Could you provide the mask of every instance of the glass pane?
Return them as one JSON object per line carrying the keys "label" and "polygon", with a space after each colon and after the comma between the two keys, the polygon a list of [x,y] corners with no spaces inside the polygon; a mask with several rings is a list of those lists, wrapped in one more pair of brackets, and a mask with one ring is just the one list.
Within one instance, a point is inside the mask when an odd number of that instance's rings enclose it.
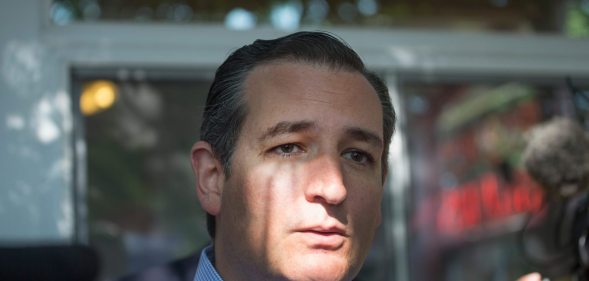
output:
{"label": "glass pane", "polygon": [[141,71],[134,72],[139,79],[129,79],[129,73],[121,69],[119,76],[127,79],[117,79],[114,74],[106,77],[98,75],[74,75],[76,82],[82,86],[81,108],[84,115],[85,139],[87,146],[87,205],[88,213],[87,222],[90,245],[97,249],[101,257],[103,278],[119,277],[123,274],[142,270],[148,267],[165,263],[195,253],[209,241],[204,215],[199,206],[194,188],[194,180],[190,164],[189,154],[192,144],[199,139],[200,120],[210,80],[203,78],[173,78],[159,79]]}
{"label": "glass pane", "polygon": [[562,1],[536,0],[517,1],[501,0],[479,0],[475,1],[449,0],[443,2],[432,0],[414,1],[410,0],[392,1],[366,0],[325,0],[239,1],[225,0],[219,1],[185,0],[154,1],[148,0],[126,1],[104,0],[54,0],[50,10],[52,22],[59,25],[79,21],[110,21],[200,23],[223,23],[230,29],[248,29],[257,26],[272,26],[279,29],[292,30],[302,26],[355,26],[439,29],[480,31],[484,30],[526,33],[533,32],[562,32],[571,36],[587,36],[589,32],[589,2],[585,0]]}
{"label": "glass pane", "polygon": [[412,280],[446,280],[450,281],[471,280],[514,280],[533,269],[522,251],[521,231],[527,224],[528,214],[538,216],[544,207],[545,196],[542,190],[525,172],[521,163],[522,153],[525,147],[525,132],[534,126],[556,115],[574,115],[573,96],[563,81],[558,84],[538,84],[523,82],[425,82],[417,81],[402,83],[401,90],[405,97],[408,119],[408,133],[410,148],[412,177],[410,221],[410,260]]}

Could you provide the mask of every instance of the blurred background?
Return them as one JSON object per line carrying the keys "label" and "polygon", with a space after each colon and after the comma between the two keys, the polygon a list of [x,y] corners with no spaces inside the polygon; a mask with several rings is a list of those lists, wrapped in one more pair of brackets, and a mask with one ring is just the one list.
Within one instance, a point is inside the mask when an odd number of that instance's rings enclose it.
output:
{"label": "blurred background", "polygon": [[[87,266],[89,280],[110,280],[193,255],[208,243],[204,215],[197,203],[189,158],[190,147],[198,138],[202,110],[215,69],[231,51],[258,38],[274,38],[299,30],[327,30],[345,39],[361,56],[369,68],[381,75],[389,86],[399,121],[389,157],[391,164],[383,205],[384,220],[358,280],[486,280],[507,281],[534,270],[555,278],[562,277],[574,267],[568,259],[541,259],[552,255],[543,234],[557,227],[540,223],[551,216],[550,199],[522,168],[521,159],[529,129],[555,116],[573,117],[587,129],[589,119],[589,0],[388,0],[285,0],[257,1],[147,0],[8,0],[0,4],[0,236],[0,261],[5,272],[31,269],[16,267],[19,261],[26,264],[45,263],[44,254],[54,261],[52,269]],[[70,262],[55,262],[62,257]]]}

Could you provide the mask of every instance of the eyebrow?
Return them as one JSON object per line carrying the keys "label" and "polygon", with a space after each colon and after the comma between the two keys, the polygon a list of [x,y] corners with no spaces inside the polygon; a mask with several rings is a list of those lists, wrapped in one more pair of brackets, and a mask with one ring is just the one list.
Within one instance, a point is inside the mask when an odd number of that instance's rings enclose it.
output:
{"label": "eyebrow", "polygon": [[381,148],[385,145],[383,145],[383,140],[376,134],[361,128],[355,127],[349,127],[345,129],[345,134],[356,140],[366,142],[374,146]]}
{"label": "eyebrow", "polygon": [[298,121],[294,122],[286,121],[282,121],[273,126],[266,129],[264,133],[260,136],[259,140],[262,141],[276,136],[290,133],[294,133],[303,131],[307,131],[315,128],[318,126],[314,122],[308,121]]}
{"label": "eyebrow", "polygon": [[[295,122],[285,121],[280,122],[273,126],[268,128],[259,138],[260,142],[276,136],[285,134],[294,133],[311,130],[317,128],[317,124],[311,121],[296,121]],[[380,148],[384,146],[383,141],[378,135],[374,133],[361,128],[355,127],[348,127],[344,129],[346,135],[355,140],[366,142],[372,145]]]}

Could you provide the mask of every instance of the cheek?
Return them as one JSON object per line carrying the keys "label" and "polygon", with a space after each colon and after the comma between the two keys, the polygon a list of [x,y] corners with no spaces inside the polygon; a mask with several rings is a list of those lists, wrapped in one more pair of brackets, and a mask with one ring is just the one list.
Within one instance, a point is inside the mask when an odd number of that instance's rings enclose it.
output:
{"label": "cheek", "polygon": [[383,187],[378,183],[374,183],[367,185],[361,186],[350,191],[349,190],[348,199],[350,202],[350,211],[354,216],[356,222],[362,224],[367,230],[376,228],[381,223],[381,203],[383,191]]}
{"label": "cheek", "polygon": [[241,201],[243,206],[237,216],[243,216],[247,219],[249,231],[257,237],[266,237],[283,223],[288,221],[288,216],[296,197],[295,192],[297,184],[296,172],[288,167],[281,167],[285,165],[260,165],[248,171],[247,175],[241,182],[241,186],[236,187],[242,189],[235,201]]}

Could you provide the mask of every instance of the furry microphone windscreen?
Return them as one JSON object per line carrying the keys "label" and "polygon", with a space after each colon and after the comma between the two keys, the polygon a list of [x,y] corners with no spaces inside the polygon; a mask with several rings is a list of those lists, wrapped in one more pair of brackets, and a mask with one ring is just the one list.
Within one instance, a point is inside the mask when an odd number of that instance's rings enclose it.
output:
{"label": "furry microphone windscreen", "polygon": [[570,119],[562,117],[556,117],[546,123],[538,125],[532,129],[528,138],[528,143],[523,155],[523,162],[529,174],[550,194],[566,197],[572,196],[577,193],[586,189],[589,182],[589,136],[578,123]]}

